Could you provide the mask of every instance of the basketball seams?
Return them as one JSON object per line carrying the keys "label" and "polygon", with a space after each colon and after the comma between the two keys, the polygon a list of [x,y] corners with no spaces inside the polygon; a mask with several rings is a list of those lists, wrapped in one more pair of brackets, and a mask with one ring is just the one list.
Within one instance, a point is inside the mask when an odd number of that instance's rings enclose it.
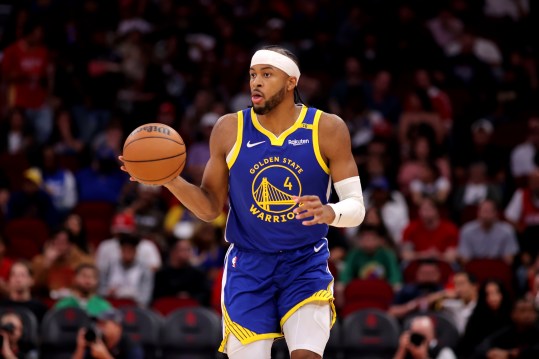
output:
{"label": "basketball seams", "polygon": [[178,167],[168,175],[162,178],[156,179],[144,179],[131,175],[132,177],[136,178],[136,179],[144,182],[148,182],[148,183],[161,181],[173,175],[177,172],[182,170],[186,161],[185,158]]}
{"label": "basketball seams", "polygon": [[187,152],[185,151],[178,154],[174,155],[168,157],[151,159],[145,160],[129,160],[124,158],[123,161],[125,162],[134,163],[138,163],[151,162],[165,160],[170,159],[184,155]]}
{"label": "basketball seams", "polygon": [[159,136],[145,136],[147,137],[143,137],[135,139],[125,144],[123,148],[124,151],[132,143],[140,140],[149,139],[155,138],[168,140],[176,143],[182,146],[185,146],[185,143],[167,137]]}

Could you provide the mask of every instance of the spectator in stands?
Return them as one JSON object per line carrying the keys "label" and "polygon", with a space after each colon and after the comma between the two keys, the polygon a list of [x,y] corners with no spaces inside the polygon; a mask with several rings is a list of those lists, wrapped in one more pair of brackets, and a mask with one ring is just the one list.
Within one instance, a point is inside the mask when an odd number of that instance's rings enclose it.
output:
{"label": "spectator in stands", "polygon": [[[120,242],[120,238],[126,235],[132,235],[137,233],[137,228],[133,214],[129,212],[123,212],[115,215],[112,221],[111,230],[113,238],[102,241],[97,248],[95,256],[98,269],[102,273],[114,263],[117,263],[120,259],[121,255]],[[141,239],[138,244],[136,250],[136,260],[152,269],[154,271],[158,270],[161,266],[161,256],[157,247],[152,241],[145,239]]]}
{"label": "spectator in stands", "polygon": [[13,108],[9,110],[5,120],[0,125],[0,153],[6,153],[13,155],[21,154],[26,155],[32,148],[34,144],[34,139],[32,130],[27,123],[24,112],[21,108]]}
{"label": "spectator in stands", "polygon": [[33,167],[24,171],[23,178],[22,187],[20,191],[13,192],[10,197],[8,204],[7,219],[22,218],[36,218],[45,221],[50,228],[54,228],[58,223],[59,218],[56,211],[50,196],[43,188],[43,179],[40,169]]}
{"label": "spectator in stands", "polygon": [[491,200],[485,200],[478,206],[478,219],[467,223],[461,228],[458,249],[458,255],[460,260],[465,263],[473,259],[488,258],[504,260],[507,264],[511,265],[515,256],[519,250],[517,239],[513,227],[507,223],[499,220],[498,215],[497,206],[495,202]]}
{"label": "spectator in stands", "polygon": [[442,176],[437,167],[434,163],[424,163],[420,165],[419,177],[411,181],[409,191],[411,195],[412,202],[418,207],[424,198],[430,198],[439,204],[445,204],[451,189],[451,185],[448,179]]}
{"label": "spectator in stands", "polygon": [[365,89],[365,97],[368,108],[376,110],[382,114],[384,119],[393,123],[397,123],[401,111],[399,99],[391,93],[392,77],[391,73],[386,70],[380,70],[375,76],[371,84],[366,84]]}
{"label": "spectator in stands", "polygon": [[355,239],[356,244],[353,249],[349,251],[343,268],[340,277],[340,281],[345,285],[354,279],[382,279],[387,281],[392,285],[394,289],[399,289],[402,283],[402,279],[396,255],[392,250],[384,246],[384,234],[376,227],[363,225]]}
{"label": "spectator in stands", "polygon": [[458,40],[459,35],[461,34],[464,28],[464,23],[448,9],[444,7],[439,10],[439,11],[436,17],[433,18],[427,22],[427,27],[430,31],[433,38],[439,47],[443,49]]}
{"label": "spectator in stands", "polygon": [[450,178],[450,169],[448,160],[437,153],[436,145],[432,135],[430,135],[420,132],[418,134],[414,134],[410,141],[410,148],[403,147],[401,150],[403,152],[404,160],[398,171],[398,182],[400,191],[406,196],[410,193],[410,185],[412,181],[419,178],[423,164],[434,163],[442,176],[448,179]]}
{"label": "spectator in stands", "polygon": [[519,185],[525,184],[526,177],[533,173],[537,166],[534,161],[535,156],[539,147],[539,116],[533,116],[529,118],[528,123],[527,139],[525,141],[514,148],[511,153],[511,173]]}
{"label": "spectator in stands", "polygon": [[0,235],[0,293],[5,293],[7,289],[6,284],[8,280],[11,268],[13,264],[13,260],[6,256],[6,244],[3,238]]}
{"label": "spectator in stands", "polygon": [[443,135],[442,140],[444,139],[448,132],[452,128],[453,114],[451,101],[448,94],[433,84],[430,74],[426,69],[419,69],[414,73],[415,85],[415,91],[419,97],[422,104],[425,109],[431,109],[438,114],[442,122],[443,131],[442,134]]}
{"label": "spectator in stands", "polygon": [[471,163],[468,169],[467,178],[465,183],[457,188],[454,194],[454,202],[453,209],[459,216],[462,223],[470,220],[473,218],[467,218],[466,215],[472,216],[466,212],[466,210],[474,209],[484,200],[489,199],[493,201],[497,204],[501,204],[502,200],[502,190],[500,186],[489,180],[487,172],[487,165],[483,162]]}
{"label": "spectator in stands", "polygon": [[455,147],[455,151],[451,155],[454,168],[454,173],[458,182],[464,181],[466,177],[466,169],[470,169],[470,165],[474,163],[484,163],[487,167],[487,175],[489,180],[499,184],[505,181],[506,168],[508,159],[507,152],[502,149],[492,141],[495,130],[493,123],[485,118],[480,118],[471,125],[471,143],[466,142]]}
{"label": "spectator in stands", "polygon": [[60,168],[57,157],[52,147],[45,147],[42,152],[43,178],[43,184],[44,188],[50,196],[54,206],[61,218],[65,217],[67,213],[73,209],[77,202],[77,187],[75,178],[72,172],[68,169]]}
{"label": "spectator in stands", "polygon": [[55,308],[63,308],[74,307],[84,309],[90,317],[97,316],[101,313],[111,308],[111,304],[97,294],[99,275],[97,267],[92,264],[83,264],[76,268],[72,289],[70,295],[62,299],[55,304]]}
{"label": "spectator in stands", "polygon": [[402,333],[399,342],[399,346],[393,359],[429,359],[456,359],[455,354],[451,348],[441,346],[436,338],[434,325],[431,319],[427,316],[419,316],[412,319],[409,330]]}
{"label": "spectator in stands", "polygon": [[444,298],[441,302],[441,308],[443,312],[448,313],[453,320],[459,333],[463,334],[470,317],[477,304],[479,285],[476,278],[471,274],[463,271],[455,273],[453,277],[454,289],[446,289],[444,292]]}
{"label": "spectator in stands", "polygon": [[200,185],[205,166],[210,157],[209,146],[209,139],[213,127],[219,118],[219,114],[212,112],[202,115],[198,128],[198,140],[190,146],[190,150],[187,155],[188,156],[185,171],[185,175],[189,177],[193,184]]}
{"label": "spectator in stands", "polygon": [[537,324],[538,315],[533,300],[522,298],[515,302],[511,314],[511,323],[500,330],[489,336],[482,342],[476,350],[475,358],[505,358],[530,359],[539,357],[539,328]]}
{"label": "spectator in stands", "polygon": [[145,264],[137,260],[136,255],[137,246],[139,245],[140,238],[135,235],[125,235],[120,238],[120,249],[121,255],[118,261],[109,263],[111,264],[101,272],[100,288],[99,292],[106,297],[122,299],[129,299],[134,301],[141,306],[148,306],[152,295],[154,275],[149,267]]}
{"label": "spectator in stands", "polygon": [[445,138],[447,130],[447,125],[443,121],[439,113],[435,112],[434,111],[430,103],[424,104],[419,94],[415,92],[411,92],[406,97],[404,109],[399,120],[398,129],[398,135],[399,141],[402,147],[406,148],[410,147],[411,134],[428,128],[428,131],[434,135],[435,140],[438,144],[442,143]]}
{"label": "spectator in stands", "polygon": [[115,153],[101,152],[97,152],[94,156],[91,165],[78,171],[75,175],[78,188],[78,200],[82,202],[85,201],[102,201],[109,202],[113,204],[117,204],[122,187],[128,179],[125,173],[119,170],[117,164],[117,157],[112,157]]}
{"label": "spectator in stands", "polygon": [[[539,252],[539,241],[537,240],[539,233],[539,169],[534,169],[528,176],[528,187],[522,188],[516,190],[505,210],[505,218],[515,227],[520,238],[521,251],[533,259]],[[528,265],[530,261],[529,258],[524,261]]]}
{"label": "spectator in stands", "polygon": [[0,335],[2,338],[2,347],[0,348],[1,358],[6,359],[38,359],[38,352],[36,348],[21,341],[24,331],[23,321],[19,315],[13,312],[5,312],[0,318],[0,324],[1,328],[10,327],[11,331],[0,330]]}
{"label": "spectator in stands", "polygon": [[207,277],[205,272],[195,267],[191,263],[193,252],[193,248],[190,240],[181,239],[177,239],[171,248],[167,264],[155,274],[154,288],[152,298],[155,300],[164,297],[170,297],[191,298],[195,299],[202,304],[208,304],[209,294],[209,289]]}
{"label": "spectator in stands", "polygon": [[438,301],[443,292],[443,285],[441,282],[441,275],[440,270],[436,261],[424,259],[418,266],[415,279],[413,283],[407,283],[396,293],[393,304],[389,309],[389,313],[398,318],[402,318],[411,313],[418,311],[425,311],[429,309],[434,302]]}
{"label": "spectator in stands", "polygon": [[62,109],[58,111],[56,118],[56,124],[50,140],[50,144],[56,154],[72,156],[80,154],[84,148],[84,143],[77,138],[75,126],[72,119],[71,114],[67,109]]}
{"label": "spectator in stands", "polygon": [[389,183],[385,177],[379,177],[371,180],[363,194],[367,208],[373,207],[378,209],[381,214],[383,222],[389,233],[390,239],[394,245],[398,245],[402,237],[402,232],[409,222],[408,206],[404,197],[399,191],[391,190]]}
{"label": "spectator in stands", "polygon": [[86,253],[89,253],[88,243],[87,239],[86,230],[84,223],[80,215],[74,213],[70,213],[67,217],[64,222],[63,227],[68,231],[73,243],[81,250]]}
{"label": "spectator in stands", "polygon": [[419,219],[410,222],[403,232],[402,243],[402,250],[401,255],[403,260],[408,261],[421,258],[433,258],[445,260],[451,263],[455,262],[456,256],[456,250],[458,243],[458,229],[453,223],[440,217],[439,209],[431,198],[424,198],[420,204],[419,211]]}
{"label": "spectator in stands", "polygon": [[479,290],[479,294],[476,307],[474,309],[469,319],[459,345],[459,355],[465,358],[472,354],[476,347],[488,336],[510,324],[511,301],[508,292],[499,281],[489,280],[482,284]]}
{"label": "spectator in stands", "polygon": [[223,266],[225,256],[226,252],[226,248],[222,244],[222,233],[221,229],[209,223],[200,221],[196,224],[193,236],[191,238],[194,248],[194,253],[192,261],[195,266],[205,271],[208,275],[209,280],[212,281]]}
{"label": "spectator in stands", "polygon": [[0,300],[0,307],[8,307],[19,306],[29,309],[35,316],[40,323],[48,308],[40,301],[32,296],[32,289],[34,284],[34,280],[32,270],[29,263],[19,261],[14,263],[11,268],[7,285],[8,292],[6,297]]}
{"label": "spectator in stands", "polygon": [[530,276],[530,278],[529,289],[526,295],[529,299],[533,300],[537,309],[539,309],[539,272],[537,272]]}
{"label": "spectator in stands", "polygon": [[69,294],[69,289],[72,284],[75,269],[84,263],[93,263],[93,258],[85,254],[75,245],[71,241],[68,233],[64,228],[55,232],[49,241],[45,244],[43,253],[33,258],[32,263],[32,268],[34,275],[36,290],[41,294],[57,299]]}
{"label": "spectator in stands", "polygon": [[48,50],[43,43],[44,35],[44,27],[34,21],[27,21],[24,33],[24,37],[4,49],[3,58],[1,64],[2,76],[11,94],[8,99],[8,106],[22,108],[30,122],[37,140],[40,144],[44,144],[51,134],[53,126],[53,114],[49,102],[52,91],[54,66]]}
{"label": "spectator in stands", "polygon": [[164,240],[163,223],[166,212],[166,206],[160,197],[161,191],[161,187],[157,186],[148,186],[138,183],[136,184],[136,193],[134,199],[129,205],[128,210],[132,212],[135,218],[138,235],[155,243],[162,244]]}
{"label": "spectator in stands", "polygon": [[98,336],[94,342],[88,342],[85,338],[86,329],[80,329],[77,336],[77,344],[75,352],[73,354],[72,359],[84,359],[93,358],[97,359],[108,358],[144,359],[144,350],[140,345],[132,341],[128,335],[123,330],[122,325],[123,317],[121,312],[112,308],[97,315],[97,327],[101,335]]}

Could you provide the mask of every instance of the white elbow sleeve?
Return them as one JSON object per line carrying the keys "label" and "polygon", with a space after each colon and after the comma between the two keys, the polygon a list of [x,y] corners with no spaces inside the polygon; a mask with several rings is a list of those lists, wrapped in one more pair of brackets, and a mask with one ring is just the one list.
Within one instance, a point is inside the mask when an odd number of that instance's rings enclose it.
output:
{"label": "white elbow sleeve", "polygon": [[362,192],[362,188],[359,176],[354,176],[334,183],[334,186],[340,201],[337,203],[328,203],[328,205],[332,207],[335,213],[335,219],[330,225],[337,227],[351,227],[358,226],[363,220],[365,216],[365,209]]}

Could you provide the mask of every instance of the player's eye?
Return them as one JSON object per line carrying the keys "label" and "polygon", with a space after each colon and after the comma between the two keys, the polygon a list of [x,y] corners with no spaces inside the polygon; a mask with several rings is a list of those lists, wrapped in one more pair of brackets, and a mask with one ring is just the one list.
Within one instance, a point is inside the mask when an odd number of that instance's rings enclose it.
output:
{"label": "player's eye", "polygon": [[269,73],[264,73],[264,77],[267,78],[268,78],[272,75]]}
{"label": "player's eye", "polygon": [[256,74],[254,73],[250,73],[249,75],[250,79],[254,79],[256,76]]}

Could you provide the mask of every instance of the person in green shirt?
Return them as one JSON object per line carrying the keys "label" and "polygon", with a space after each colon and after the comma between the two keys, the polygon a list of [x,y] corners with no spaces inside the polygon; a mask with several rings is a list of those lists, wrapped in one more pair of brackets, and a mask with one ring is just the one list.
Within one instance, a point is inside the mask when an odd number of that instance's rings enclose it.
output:
{"label": "person in green shirt", "polygon": [[76,307],[85,310],[90,317],[96,317],[108,310],[112,307],[110,303],[96,294],[99,276],[97,267],[92,264],[83,264],[76,268],[72,292],[71,295],[60,300],[55,304],[55,308],[63,308]]}
{"label": "person in green shirt", "polygon": [[398,289],[402,283],[402,277],[397,258],[393,250],[384,246],[385,241],[383,232],[380,228],[370,225],[365,225],[360,227],[360,231],[354,239],[355,248],[351,249],[347,255],[343,269],[340,275],[340,282],[345,285],[355,279],[383,279],[388,281],[392,285],[394,289]]}

